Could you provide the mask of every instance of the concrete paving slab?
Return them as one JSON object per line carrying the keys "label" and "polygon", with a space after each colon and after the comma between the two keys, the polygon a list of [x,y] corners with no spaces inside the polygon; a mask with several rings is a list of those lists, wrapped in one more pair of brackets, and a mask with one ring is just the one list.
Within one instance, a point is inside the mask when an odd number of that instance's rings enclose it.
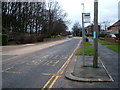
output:
{"label": "concrete paving slab", "polygon": [[100,59],[99,57],[99,67],[97,68],[93,68],[92,62],[93,58],[94,57],[89,56],[85,56],[85,66],[82,65],[82,56],[74,56],[71,61],[67,68],[65,75],[66,78],[77,81],[88,82],[110,82],[114,81],[107,70],[104,65]]}

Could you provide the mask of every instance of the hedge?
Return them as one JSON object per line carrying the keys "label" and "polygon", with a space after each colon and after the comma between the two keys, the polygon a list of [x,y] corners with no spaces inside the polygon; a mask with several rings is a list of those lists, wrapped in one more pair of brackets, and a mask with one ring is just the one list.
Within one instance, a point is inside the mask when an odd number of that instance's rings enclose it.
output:
{"label": "hedge", "polygon": [[0,34],[1,35],[0,38],[2,35],[2,42],[1,40],[2,44],[3,45],[7,45],[8,43],[8,35],[6,34]]}
{"label": "hedge", "polygon": [[104,37],[108,34],[101,34],[97,37]]}

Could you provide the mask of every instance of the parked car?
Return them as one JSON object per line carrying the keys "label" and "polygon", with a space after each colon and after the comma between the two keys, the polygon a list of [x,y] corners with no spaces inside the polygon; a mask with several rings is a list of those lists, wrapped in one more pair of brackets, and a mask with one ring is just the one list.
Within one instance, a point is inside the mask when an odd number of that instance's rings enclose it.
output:
{"label": "parked car", "polygon": [[116,37],[116,35],[115,34],[111,34],[110,33],[111,37]]}
{"label": "parked car", "polygon": [[115,43],[119,42],[119,38],[115,36],[117,35],[114,34],[109,34],[105,36],[105,40],[109,42]]}
{"label": "parked car", "polygon": [[68,35],[68,38],[72,38],[74,36],[72,35]]}
{"label": "parked car", "polygon": [[111,38],[115,38],[117,36],[114,34],[109,34],[104,37]]}

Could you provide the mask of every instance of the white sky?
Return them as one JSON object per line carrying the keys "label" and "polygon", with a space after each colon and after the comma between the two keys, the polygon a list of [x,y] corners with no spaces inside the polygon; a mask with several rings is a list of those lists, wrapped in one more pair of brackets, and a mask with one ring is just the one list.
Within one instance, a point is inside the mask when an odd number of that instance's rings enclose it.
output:
{"label": "white sky", "polygon": [[[85,8],[85,12],[87,13],[91,13],[91,21],[93,21],[94,13],[94,0],[57,0],[60,4],[63,10],[65,10],[67,13],[68,14],[67,19],[71,20],[72,23],[68,26],[70,27],[69,29],[72,27],[75,22],[80,22],[81,24],[81,14],[83,10],[83,5],[82,7],[81,3],[84,3]],[[118,20],[118,3],[120,0],[98,0],[99,12],[99,23],[106,21],[110,22],[109,25],[113,24],[114,23]]]}

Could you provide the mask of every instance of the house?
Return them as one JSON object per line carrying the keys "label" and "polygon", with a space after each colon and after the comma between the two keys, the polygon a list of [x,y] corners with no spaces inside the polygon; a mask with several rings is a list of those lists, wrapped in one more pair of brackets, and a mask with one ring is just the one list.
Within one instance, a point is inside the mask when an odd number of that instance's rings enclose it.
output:
{"label": "house", "polygon": [[120,18],[118,21],[113,24],[114,25],[109,26],[107,31],[104,31],[104,33],[109,34],[118,34],[120,29]]}
{"label": "house", "polygon": [[[94,24],[90,25],[85,28],[86,34],[86,35],[91,36],[93,36],[94,30],[94,25],[92,25]],[[100,25],[98,25],[98,34],[100,34]]]}
{"label": "house", "polygon": [[[106,35],[105,40],[111,42],[116,43],[120,42],[120,38],[118,36],[120,32],[120,20],[118,20],[118,21],[113,24],[114,25],[109,26],[107,31],[104,31],[105,34],[109,34],[108,37]],[[110,38],[109,35],[118,35],[114,37],[112,37]]]}

